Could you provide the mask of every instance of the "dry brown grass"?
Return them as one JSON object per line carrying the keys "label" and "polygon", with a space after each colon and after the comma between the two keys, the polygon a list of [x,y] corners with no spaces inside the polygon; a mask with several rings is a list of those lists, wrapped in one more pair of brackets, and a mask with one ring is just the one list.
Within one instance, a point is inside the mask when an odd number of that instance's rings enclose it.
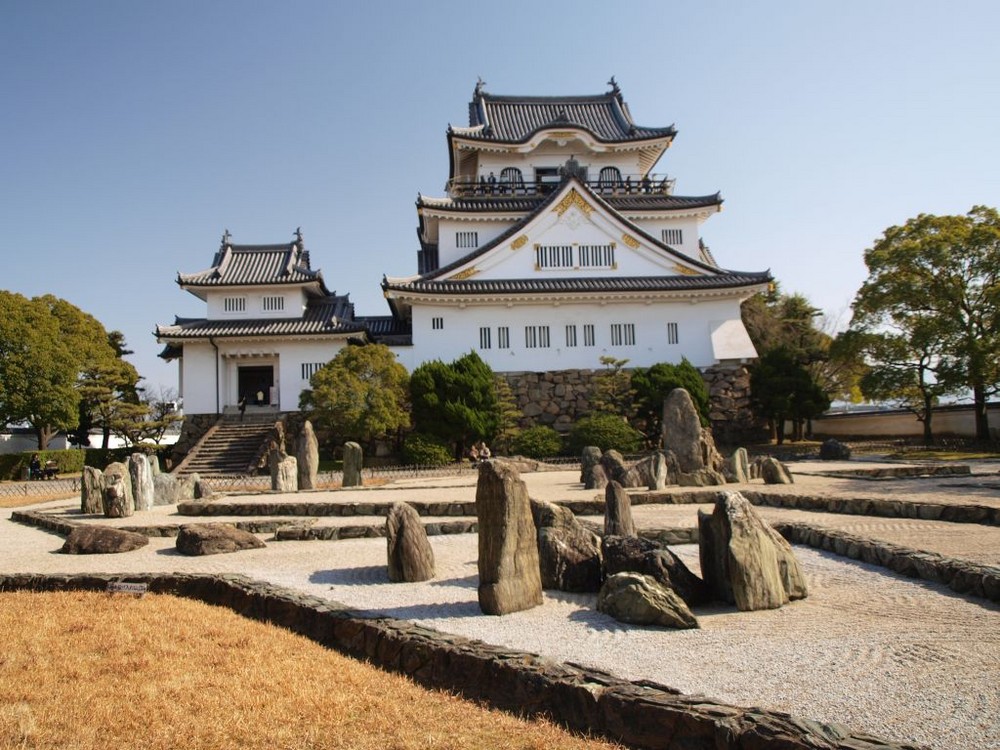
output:
{"label": "dry brown grass", "polygon": [[579,738],[545,722],[521,720],[504,713],[488,710],[445,693],[426,690],[407,680],[345,657],[280,628],[242,618],[222,608],[168,596],[148,595],[141,598],[88,592],[42,593],[0,593],[0,747],[98,749],[110,747],[173,748],[357,748],[361,750],[427,748],[609,748],[613,745]]}
{"label": "dry brown grass", "polygon": [[69,499],[78,496],[78,492],[73,493],[61,492],[63,493],[24,495],[0,495],[0,508],[15,508],[54,500]]}

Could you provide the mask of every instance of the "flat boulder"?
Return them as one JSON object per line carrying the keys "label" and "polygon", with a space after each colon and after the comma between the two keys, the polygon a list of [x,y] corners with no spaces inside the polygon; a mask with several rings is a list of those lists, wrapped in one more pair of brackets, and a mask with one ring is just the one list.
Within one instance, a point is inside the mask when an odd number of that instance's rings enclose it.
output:
{"label": "flat boulder", "polygon": [[829,438],[821,444],[819,455],[820,459],[826,461],[843,461],[850,460],[852,454],[851,450],[848,446],[833,438]]}
{"label": "flat boulder", "polygon": [[604,582],[598,595],[597,609],[621,622],[640,625],[652,625],[680,629],[699,628],[697,620],[683,600],[677,593],[661,584],[652,577],[632,572],[622,572],[611,576]]}
{"label": "flat boulder", "polygon": [[486,614],[500,615],[532,608],[542,603],[542,590],[536,534],[527,489],[515,468],[501,461],[490,460],[480,464],[476,495],[476,503],[478,526],[478,568],[479,576],[478,597],[481,610]]}
{"label": "flat boulder", "polygon": [[435,563],[433,550],[429,542],[425,528],[416,510],[406,503],[396,502],[390,508],[386,519],[388,567],[388,578],[394,582],[418,582],[432,579],[435,574]]}
{"label": "flat boulder", "polygon": [[197,556],[236,552],[242,550],[264,548],[266,545],[252,533],[239,529],[232,524],[187,524],[180,527],[176,542],[176,548],[182,555]]}
{"label": "flat boulder", "polygon": [[713,512],[709,515],[699,510],[699,552],[703,578],[717,599],[734,604],[742,611],[778,608],[791,600],[804,598],[807,594],[805,580],[790,544],[760,516],[749,502],[739,492],[724,492],[718,494]]}
{"label": "flat boulder", "polygon": [[600,587],[602,576],[602,558],[600,538],[580,523],[570,509],[547,502],[531,500],[532,515],[536,528],[542,589],[596,593]]}
{"label": "flat boulder", "polygon": [[768,456],[761,458],[758,462],[759,472],[759,476],[763,479],[765,484],[793,484],[793,479],[787,468],[782,462],[775,458]]}
{"label": "flat boulder", "polygon": [[712,599],[711,591],[704,581],[692,572],[673,552],[651,540],[639,537],[605,536],[601,544],[603,559],[603,571],[605,579],[621,572],[634,572],[652,577],[662,585],[673,590],[690,606],[708,603]]}
{"label": "flat boulder", "polygon": [[88,525],[81,525],[74,528],[67,537],[65,542],[60,552],[64,554],[113,554],[131,551],[147,545],[149,540],[145,535],[106,526]]}

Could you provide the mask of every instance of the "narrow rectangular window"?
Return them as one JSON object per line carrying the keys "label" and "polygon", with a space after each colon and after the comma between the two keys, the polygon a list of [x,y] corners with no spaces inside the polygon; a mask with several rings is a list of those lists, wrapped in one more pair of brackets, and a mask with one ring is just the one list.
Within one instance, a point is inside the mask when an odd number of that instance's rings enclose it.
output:
{"label": "narrow rectangular window", "polygon": [[622,346],[622,324],[611,324],[611,346]]}
{"label": "narrow rectangular window", "polygon": [[667,343],[670,345],[675,345],[679,343],[678,323],[674,322],[667,322]]}
{"label": "narrow rectangular window", "polygon": [[325,365],[322,363],[301,363],[301,372],[302,380],[306,381],[311,380],[311,377],[320,369]]}
{"label": "narrow rectangular window", "polygon": [[443,317],[432,317],[432,330],[443,330]]}
{"label": "narrow rectangular window", "polygon": [[284,311],[284,296],[264,296],[262,307],[263,311],[267,312]]}
{"label": "narrow rectangular window", "polygon": [[480,349],[491,349],[491,329],[488,327],[480,327],[479,336],[480,334]]}
{"label": "narrow rectangular window", "polygon": [[509,327],[504,326],[497,329],[498,335],[498,348],[505,349],[510,348]]}
{"label": "narrow rectangular window", "polygon": [[458,231],[456,234],[456,247],[460,249],[472,249],[478,247],[478,231]]}
{"label": "narrow rectangular window", "polygon": [[579,261],[578,265],[582,268],[586,267],[591,268],[611,268],[615,266],[614,253],[615,245],[613,243],[604,245],[580,245],[578,249]]}
{"label": "narrow rectangular window", "polygon": [[661,233],[663,243],[670,245],[679,245],[683,243],[682,229],[663,229]]}
{"label": "narrow rectangular window", "polygon": [[577,328],[575,324],[571,324],[565,326],[566,347],[577,347]]}
{"label": "narrow rectangular window", "polygon": [[550,347],[550,330],[549,326],[525,326],[525,348],[546,348]]}
{"label": "narrow rectangular window", "polygon": [[245,312],[246,308],[246,297],[226,297],[224,300],[224,312]]}
{"label": "narrow rectangular window", "polygon": [[583,329],[584,346],[590,347],[595,346],[595,329],[593,324],[584,324]]}
{"label": "narrow rectangular window", "polygon": [[624,345],[629,346],[634,346],[636,341],[635,336],[635,324],[629,323],[624,325]]}
{"label": "narrow rectangular window", "polygon": [[536,268],[570,268],[574,266],[573,257],[573,245],[554,245],[550,246],[540,245],[535,245],[536,259]]}

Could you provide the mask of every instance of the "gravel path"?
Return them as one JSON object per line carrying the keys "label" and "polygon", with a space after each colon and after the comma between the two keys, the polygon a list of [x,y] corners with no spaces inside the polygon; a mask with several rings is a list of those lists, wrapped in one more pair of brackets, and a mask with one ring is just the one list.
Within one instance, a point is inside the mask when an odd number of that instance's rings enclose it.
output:
{"label": "gravel path", "polygon": [[[176,554],[173,539],[152,539],[148,547],[120,556],[65,556],[57,554],[62,538],[5,520],[0,521],[0,572],[236,572],[339,601],[362,610],[410,619],[440,630],[569,661],[593,665],[628,678],[650,679],[682,690],[741,705],[755,705],[829,722],[838,722],[888,738],[925,743],[939,749],[997,750],[1000,746],[1000,608],[921,581],[903,578],[884,570],[806,548],[795,547],[810,586],[810,597],[778,610],[743,614],[727,607],[697,608],[701,630],[675,631],[621,625],[594,610],[594,596],[546,592],[542,607],[498,618],[481,615],[477,603],[476,536],[432,537],[439,573],[434,581],[416,584],[389,584],[385,569],[385,541],[380,539],[331,542],[272,542],[266,549],[194,559]],[[986,527],[763,509],[768,517],[831,516],[830,523],[862,534],[902,534],[899,542],[922,548],[921,539],[950,536],[959,548],[963,536],[974,538]],[[377,499],[467,500],[474,496],[473,481],[411,480],[390,490],[367,489],[357,503]],[[525,475],[532,496],[547,499],[591,499],[596,493],[579,489],[576,472]],[[648,523],[644,517],[693,518],[698,506],[636,506],[639,525],[686,525],[682,523]],[[168,508],[133,517],[133,523],[158,523],[172,511]],[[673,548],[697,571],[696,546]],[[343,493],[314,493],[317,501],[348,499]],[[856,484],[857,494],[871,495],[878,482]]]}

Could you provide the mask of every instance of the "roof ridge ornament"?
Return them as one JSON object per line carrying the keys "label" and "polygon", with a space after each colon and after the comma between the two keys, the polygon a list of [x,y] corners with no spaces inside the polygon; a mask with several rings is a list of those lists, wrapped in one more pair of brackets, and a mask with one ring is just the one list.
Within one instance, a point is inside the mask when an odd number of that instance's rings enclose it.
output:
{"label": "roof ridge ornament", "polygon": [[576,178],[582,181],[586,180],[586,168],[581,166],[578,160],[575,159],[575,155],[571,155],[564,165],[559,168],[559,173],[562,181],[566,181],[571,178]]}
{"label": "roof ridge ornament", "polygon": [[481,77],[482,76],[477,76],[477,82],[474,91],[474,97],[477,98],[483,94],[486,83]]}
{"label": "roof ridge ornament", "polygon": [[613,74],[610,79],[607,83],[611,88],[610,93],[616,96],[621,96],[621,90]]}
{"label": "roof ridge ornament", "polygon": [[224,250],[230,243],[232,235],[226,227],[222,236],[220,245],[220,249]]}
{"label": "roof ridge ornament", "polygon": [[295,242],[298,246],[300,250],[304,248],[304,243],[302,231],[300,226],[295,230],[294,234],[296,238]]}

